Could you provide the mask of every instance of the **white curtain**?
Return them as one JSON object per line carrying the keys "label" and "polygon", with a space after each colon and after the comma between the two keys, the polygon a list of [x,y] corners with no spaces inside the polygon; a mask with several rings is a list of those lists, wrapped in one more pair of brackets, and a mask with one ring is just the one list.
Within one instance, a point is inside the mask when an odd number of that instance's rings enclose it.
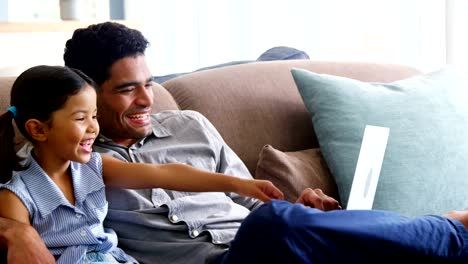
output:
{"label": "white curtain", "polygon": [[447,63],[455,66],[461,68],[464,72],[468,73],[468,31],[466,26],[468,25],[468,18],[467,14],[468,10],[468,1],[462,0],[447,0],[446,17],[446,35],[447,47],[446,51]]}
{"label": "white curtain", "polygon": [[437,0],[249,0],[126,0],[125,5],[125,19],[141,21],[142,31],[149,39],[152,45],[148,52],[151,67],[156,75],[187,71],[229,61],[255,59],[264,51],[275,46],[289,46],[306,51],[312,60],[337,60],[376,61],[407,64],[429,72],[446,64],[446,2]]}
{"label": "white curtain", "polygon": [[[159,75],[189,71],[221,63],[240,60],[255,60],[261,53],[274,46],[290,46],[304,51],[314,60],[335,60],[376,61],[411,65],[423,71],[435,70],[447,64],[458,66],[468,73],[468,34],[466,29],[468,4],[465,0],[263,0],[124,0],[124,11],[127,24],[140,28],[152,44],[148,52],[149,63],[154,74]],[[69,33],[59,32],[28,33],[0,32],[1,53],[0,75],[15,74],[22,71],[26,66],[38,64],[61,64],[64,41],[69,37]],[[2,4],[8,1],[8,16],[12,22],[58,19],[58,0],[1,0]],[[100,5],[106,6],[107,0],[87,0],[97,10]],[[27,1],[31,3],[31,10],[27,12],[22,8]],[[37,53],[37,45],[42,47],[41,53]],[[20,58],[11,54],[24,54]],[[45,40],[50,44],[42,45]]]}

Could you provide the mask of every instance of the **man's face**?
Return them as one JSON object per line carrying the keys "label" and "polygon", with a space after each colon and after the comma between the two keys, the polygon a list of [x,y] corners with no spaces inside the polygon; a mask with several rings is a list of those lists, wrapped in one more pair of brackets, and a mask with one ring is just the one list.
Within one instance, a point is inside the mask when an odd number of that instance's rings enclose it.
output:
{"label": "man's face", "polygon": [[101,133],[117,143],[128,146],[151,133],[150,117],[151,109],[153,102],[153,86],[156,85],[153,80],[147,65],[144,55],[137,55],[123,58],[115,62],[111,67],[110,78],[101,85],[101,90],[98,94],[98,118],[101,128]]}

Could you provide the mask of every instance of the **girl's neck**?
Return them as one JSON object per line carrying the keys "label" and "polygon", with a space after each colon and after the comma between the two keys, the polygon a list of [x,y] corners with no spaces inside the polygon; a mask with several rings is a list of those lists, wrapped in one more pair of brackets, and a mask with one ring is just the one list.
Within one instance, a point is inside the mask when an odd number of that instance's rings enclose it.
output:
{"label": "girl's neck", "polygon": [[70,160],[61,160],[50,156],[43,153],[40,149],[34,148],[32,155],[38,164],[57,186],[62,192],[66,199],[73,205],[75,204],[75,198],[73,186],[72,175],[70,168]]}
{"label": "girl's neck", "polygon": [[70,160],[60,160],[50,156],[45,153],[38,148],[34,148],[32,154],[34,158],[39,165],[46,173],[52,180],[61,178],[69,176],[67,172],[70,165]]}

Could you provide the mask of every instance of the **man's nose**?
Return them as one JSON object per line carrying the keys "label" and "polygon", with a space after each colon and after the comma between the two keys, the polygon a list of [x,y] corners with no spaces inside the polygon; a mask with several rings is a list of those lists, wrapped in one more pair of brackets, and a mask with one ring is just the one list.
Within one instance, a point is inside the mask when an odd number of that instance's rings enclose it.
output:
{"label": "man's nose", "polygon": [[136,101],[137,104],[140,105],[147,106],[151,106],[153,103],[153,92],[151,86],[150,88],[144,87],[139,87],[137,96]]}

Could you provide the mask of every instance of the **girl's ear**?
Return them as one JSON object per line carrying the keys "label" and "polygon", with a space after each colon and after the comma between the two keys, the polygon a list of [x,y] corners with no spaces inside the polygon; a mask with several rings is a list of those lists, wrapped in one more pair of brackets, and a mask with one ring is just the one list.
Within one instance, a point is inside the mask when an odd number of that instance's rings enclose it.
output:
{"label": "girl's ear", "polygon": [[33,139],[40,142],[43,142],[47,140],[47,136],[48,126],[47,124],[36,119],[29,119],[25,124],[25,128],[31,137]]}

